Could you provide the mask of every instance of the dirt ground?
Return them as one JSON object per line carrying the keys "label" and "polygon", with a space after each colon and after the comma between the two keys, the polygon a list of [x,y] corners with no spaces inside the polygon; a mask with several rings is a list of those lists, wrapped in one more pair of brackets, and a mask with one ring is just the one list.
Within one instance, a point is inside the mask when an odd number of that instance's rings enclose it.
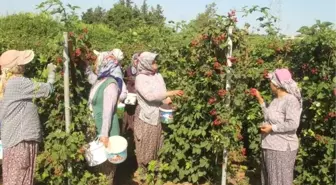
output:
{"label": "dirt ground", "polygon": [[[135,155],[134,151],[135,147],[133,142],[133,138],[130,134],[126,134],[128,135],[124,137],[128,140],[129,147],[128,145],[128,156],[125,162],[118,165],[114,181],[114,185],[147,185],[146,183],[142,182],[141,183],[140,177],[135,174],[135,173],[137,169],[137,164]],[[163,185],[192,185],[191,183],[187,183],[177,184],[170,182],[168,182]],[[206,185],[211,185],[209,184],[203,184]]]}

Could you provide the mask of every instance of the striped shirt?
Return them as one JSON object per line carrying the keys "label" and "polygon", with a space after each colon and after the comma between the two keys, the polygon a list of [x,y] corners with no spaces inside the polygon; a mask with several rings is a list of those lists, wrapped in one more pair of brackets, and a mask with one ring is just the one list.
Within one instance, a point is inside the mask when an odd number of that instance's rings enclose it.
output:
{"label": "striped shirt", "polygon": [[1,103],[0,108],[1,132],[1,136],[3,147],[6,148],[12,147],[23,141],[35,141],[40,142],[42,138],[41,129],[37,106],[33,102],[34,98],[48,97],[52,90],[52,86],[48,83],[36,83],[27,78],[23,77],[15,77],[8,80],[5,89],[4,96]]}
{"label": "striped shirt", "polygon": [[302,111],[300,102],[298,101],[296,97],[290,94],[288,94],[281,98],[275,98],[267,108],[265,104],[261,105],[264,114],[265,124],[272,124],[272,132],[266,135],[264,133],[262,136],[262,148],[267,149],[279,151],[287,151],[288,148],[291,151],[297,150],[299,146],[299,142],[296,133],[297,129],[299,126],[301,113]]}

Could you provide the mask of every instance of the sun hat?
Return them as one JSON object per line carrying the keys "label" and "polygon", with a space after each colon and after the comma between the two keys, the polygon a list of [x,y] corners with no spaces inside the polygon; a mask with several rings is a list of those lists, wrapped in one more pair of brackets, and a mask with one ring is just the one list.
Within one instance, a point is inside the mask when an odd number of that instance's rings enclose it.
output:
{"label": "sun hat", "polygon": [[8,50],[1,55],[0,60],[0,66],[3,68],[10,68],[14,67],[18,65],[25,65],[31,62],[34,58],[35,55],[34,52],[35,51],[29,50],[20,51],[16,50]]}

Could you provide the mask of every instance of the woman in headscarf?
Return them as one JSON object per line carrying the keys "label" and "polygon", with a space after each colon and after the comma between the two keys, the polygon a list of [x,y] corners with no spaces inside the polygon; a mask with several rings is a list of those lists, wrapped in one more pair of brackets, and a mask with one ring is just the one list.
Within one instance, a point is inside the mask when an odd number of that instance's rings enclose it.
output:
{"label": "woman in headscarf", "polygon": [[[135,79],[137,72],[137,66],[139,53],[137,53],[132,56],[132,58],[131,65],[127,68],[125,74],[126,86],[128,93],[136,93],[135,86]],[[125,131],[129,130],[133,131],[134,125],[134,118],[135,110],[137,105],[130,105],[126,104],[125,110],[125,114],[124,121],[122,129],[122,133],[127,132]]]}
{"label": "woman in headscarf", "polygon": [[291,74],[288,69],[278,69],[268,75],[270,80],[270,86],[275,97],[267,108],[264,101],[258,90],[256,93],[256,97],[262,108],[264,116],[264,122],[261,126],[262,138],[262,185],[292,185],[293,181],[293,175],[296,157],[299,145],[298,137],[297,137],[296,132],[299,126],[302,109],[302,99],[301,94],[296,82],[292,78]]}
{"label": "woman in headscarf", "polygon": [[2,166],[3,170],[3,184],[8,185],[33,185],[35,164],[38,148],[38,143],[42,141],[41,128],[37,106],[33,103],[33,99],[47,97],[53,92],[53,84],[55,80],[55,67],[52,63],[48,65],[48,79],[47,83],[37,83],[23,76],[25,69],[25,65],[31,62],[34,57],[34,52],[30,50],[20,51],[14,50],[10,50],[3,53],[0,58],[0,63],[2,71],[1,82],[1,97],[2,97],[0,110],[1,130],[1,136],[3,148],[3,162]]}
{"label": "woman in headscarf", "polygon": [[[96,77],[93,85],[90,92],[89,98],[89,102],[90,108],[93,112],[93,117],[95,122],[98,138],[107,148],[109,143],[109,137],[117,135],[120,135],[120,128],[118,118],[116,112],[118,101],[122,92],[122,80],[122,76],[116,75],[118,71],[119,67],[119,62],[111,51],[106,53],[100,54],[97,61],[99,65],[97,69],[97,75],[91,73],[91,76]],[[112,185],[115,172],[117,166],[107,161],[106,162],[96,167],[97,171],[106,175],[110,184]]]}
{"label": "woman in headscarf", "polygon": [[172,103],[171,98],[173,96],[183,96],[183,90],[167,91],[163,77],[157,72],[158,68],[157,61],[157,54],[146,52],[142,52],[138,58],[138,74],[135,80],[135,87],[137,94],[138,106],[135,114],[134,129],[134,133],[136,148],[136,154],[138,166],[140,169],[146,167],[151,160],[157,159],[157,155],[163,141],[162,129],[159,117],[159,108],[163,103],[168,104]]}
{"label": "woman in headscarf", "polygon": [[126,86],[123,80],[123,75],[122,70],[120,64],[124,57],[123,52],[119,49],[114,49],[111,51],[100,52],[94,51],[94,53],[98,56],[95,65],[95,69],[93,70],[92,71],[91,67],[87,64],[85,71],[85,72],[88,77],[88,82],[92,85],[96,83],[98,79],[99,67],[104,60],[117,60],[118,62],[118,66],[112,71],[104,70],[104,72],[100,74],[100,78],[105,77],[114,77],[118,84],[118,86],[121,90],[119,101],[123,101],[126,98],[127,94]]}

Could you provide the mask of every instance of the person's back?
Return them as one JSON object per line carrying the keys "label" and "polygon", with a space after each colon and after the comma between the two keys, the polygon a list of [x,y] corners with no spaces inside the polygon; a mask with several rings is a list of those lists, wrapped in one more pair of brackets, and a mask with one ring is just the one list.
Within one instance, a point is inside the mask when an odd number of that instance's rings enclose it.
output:
{"label": "person's back", "polygon": [[41,130],[37,107],[33,102],[34,98],[48,97],[53,90],[53,85],[55,81],[55,67],[52,63],[48,64],[48,78],[47,83],[35,83],[28,78],[23,77],[25,69],[25,65],[29,63],[33,60],[35,55],[33,51],[29,50],[22,51],[14,50],[8,50],[1,55],[0,59],[0,63],[2,75],[1,77],[0,96],[2,98],[0,106],[1,136],[3,147],[3,159],[2,163],[3,173],[3,184],[33,185],[34,181],[34,171],[36,158],[38,151],[38,145],[41,140]]}
{"label": "person's back", "polygon": [[50,92],[50,85],[47,83],[33,83],[30,79],[23,77],[15,77],[8,80],[6,86],[4,96],[2,100],[0,114],[0,119],[2,123],[1,132],[2,140],[4,147],[11,147],[15,145],[24,140],[29,141],[41,141],[41,133],[40,122],[38,114],[38,110],[37,106],[33,102],[33,98],[47,97]]}

